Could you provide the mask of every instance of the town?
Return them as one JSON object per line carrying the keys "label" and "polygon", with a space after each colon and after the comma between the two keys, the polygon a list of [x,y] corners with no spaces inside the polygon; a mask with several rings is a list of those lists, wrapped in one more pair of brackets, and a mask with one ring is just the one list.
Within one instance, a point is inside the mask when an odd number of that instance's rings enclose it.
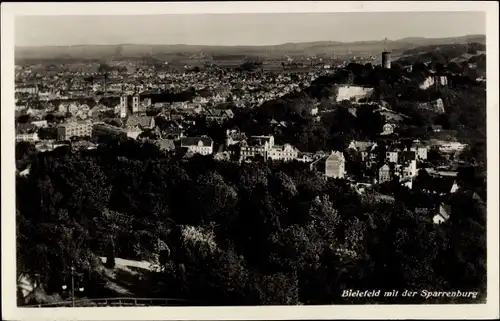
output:
{"label": "town", "polygon": [[382,293],[396,291],[467,291],[478,293],[477,301],[485,297],[486,149],[486,50],[483,36],[470,36],[457,42],[396,48],[397,42],[380,41],[363,51],[316,55],[300,50],[287,54],[260,48],[238,54],[207,50],[127,57],[117,45],[114,56],[91,57],[19,58],[15,69],[16,191],[17,207],[18,304],[25,306],[105,306],[311,304],[477,302],[465,297],[344,297],[342,291],[376,289]]}
{"label": "town", "polygon": [[[464,163],[459,156],[468,146],[448,136],[441,125],[432,125],[423,129],[433,138],[422,140],[398,134],[398,129],[408,116],[393,110],[386,100],[377,100],[374,88],[352,84],[352,80],[333,84],[333,93],[324,101],[314,99],[308,106],[307,117],[318,123],[337,105],[353,114],[364,106],[370,106],[383,119],[378,134],[369,141],[351,139],[341,150],[300,150],[289,141],[276,139],[272,132],[288,126],[287,121],[271,119],[272,131],[250,135],[240,130],[232,119],[244,109],[256,109],[267,102],[302,92],[318,80],[338,73],[350,66],[363,66],[362,61],[371,64],[375,57],[356,58],[354,62],[336,60],[337,65],[317,60],[313,65],[310,57],[297,64],[288,56],[280,65],[275,62],[274,70],[264,70],[262,63],[246,61],[242,66],[251,65],[250,71],[242,71],[240,65],[236,68],[222,68],[212,63],[203,62],[202,67],[177,66],[177,70],[166,62],[162,65],[121,61],[114,64],[80,63],[58,66],[48,65],[16,66],[16,141],[33,143],[40,152],[50,151],[57,147],[68,146],[75,150],[94,149],[108,137],[118,137],[153,142],[162,150],[190,156],[194,154],[208,155],[217,160],[234,162],[265,161],[301,162],[310,164],[310,168],[332,178],[347,179],[359,193],[378,185],[396,180],[402,185],[411,188],[421,169],[433,177],[442,178],[450,186],[444,191],[431,191],[442,195],[453,193],[457,188],[457,168]],[[430,66],[423,77],[418,73],[418,85],[421,90],[448,86],[449,78],[457,73],[438,71]],[[449,217],[445,204],[439,202],[427,208],[415,208],[432,212],[436,223],[441,223]],[[443,100],[439,98],[432,101],[418,103],[418,108],[444,114]],[[225,135],[223,141],[200,131],[200,122],[217,126]],[[363,173],[346,170],[356,158],[346,154],[359,156]],[[382,52],[382,69],[391,69],[391,52]],[[415,77],[411,64],[400,66],[405,72],[403,77]],[[480,84],[485,82],[485,78],[483,74],[473,80]],[[30,172],[27,168],[20,171],[20,176]],[[468,68],[475,69],[477,63],[469,63]],[[429,162],[429,154],[439,162]]]}

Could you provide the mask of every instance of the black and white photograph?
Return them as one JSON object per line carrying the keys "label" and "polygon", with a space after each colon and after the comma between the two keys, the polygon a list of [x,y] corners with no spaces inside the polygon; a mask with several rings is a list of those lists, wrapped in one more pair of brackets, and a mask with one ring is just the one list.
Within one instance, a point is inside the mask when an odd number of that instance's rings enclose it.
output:
{"label": "black and white photograph", "polygon": [[[119,319],[108,308],[116,308],[122,318],[153,318],[146,309],[159,306],[183,319],[179,311],[195,308],[286,306],[302,309],[347,306],[354,310],[374,306],[421,306],[420,310],[437,308],[487,312],[498,318],[498,2],[441,2],[438,10],[423,2],[387,2],[345,2],[324,4],[315,2],[271,3],[284,12],[182,12],[181,6],[192,8],[198,3],[55,3],[25,4],[26,13],[9,3],[11,28],[2,28],[2,37],[10,31],[12,59],[3,61],[6,45],[2,39],[2,235],[9,229],[9,238],[2,236],[2,282],[8,279],[11,304],[27,318],[51,317],[51,310],[63,311],[72,317],[86,319],[86,311],[94,311],[93,317]],[[203,8],[228,8],[229,3],[207,3]],[[265,319],[293,318],[292,314],[274,314]],[[211,315],[199,315],[195,319],[217,318],[214,309]],[[144,308],[133,315],[121,308]],[[267,4],[243,2],[244,8]],[[4,274],[5,265],[11,265],[12,273]],[[2,4],[2,21],[8,8]]]}

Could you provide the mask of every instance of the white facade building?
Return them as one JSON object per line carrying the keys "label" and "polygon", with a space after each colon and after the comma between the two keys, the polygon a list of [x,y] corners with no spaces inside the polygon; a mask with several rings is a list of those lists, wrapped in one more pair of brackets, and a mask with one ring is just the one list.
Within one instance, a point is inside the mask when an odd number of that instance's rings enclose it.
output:
{"label": "white facade building", "polygon": [[207,137],[184,137],[182,138],[181,139],[181,147],[186,148],[190,151],[194,153],[197,153],[203,155],[209,155],[213,153],[213,141],[211,138]]}
{"label": "white facade building", "polygon": [[267,158],[269,158],[273,160],[290,161],[297,159],[298,155],[298,150],[290,144],[286,144],[282,146],[276,145],[267,151]]}

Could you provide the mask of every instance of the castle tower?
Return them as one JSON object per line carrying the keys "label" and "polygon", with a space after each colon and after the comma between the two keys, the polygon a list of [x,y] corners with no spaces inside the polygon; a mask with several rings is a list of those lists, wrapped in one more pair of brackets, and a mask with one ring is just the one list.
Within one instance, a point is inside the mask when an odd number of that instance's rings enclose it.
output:
{"label": "castle tower", "polygon": [[391,67],[391,53],[387,51],[383,51],[385,52],[382,52],[382,67],[388,69],[392,68]]}
{"label": "castle tower", "polygon": [[391,52],[387,51],[386,48],[387,42],[387,38],[385,38],[384,41],[384,50],[382,53],[382,67],[388,69],[392,68],[391,67]]}

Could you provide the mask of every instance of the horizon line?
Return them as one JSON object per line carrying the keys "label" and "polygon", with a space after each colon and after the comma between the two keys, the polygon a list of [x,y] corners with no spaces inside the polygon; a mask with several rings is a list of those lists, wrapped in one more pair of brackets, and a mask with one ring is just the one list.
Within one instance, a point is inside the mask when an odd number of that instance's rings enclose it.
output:
{"label": "horizon line", "polygon": [[204,47],[262,47],[279,46],[297,44],[303,44],[327,42],[335,43],[339,44],[348,43],[379,42],[387,41],[390,42],[396,42],[408,39],[426,39],[433,40],[440,39],[461,38],[479,36],[486,37],[486,34],[464,34],[466,35],[443,37],[426,37],[422,36],[406,37],[393,40],[386,38],[377,40],[373,39],[369,40],[359,40],[350,42],[331,40],[321,40],[301,42],[291,42],[274,44],[256,45],[249,44],[247,45],[222,45],[212,44],[208,45],[190,44],[184,44],[180,43],[174,44],[162,44],[140,43],[128,43],[106,44],[83,44],[61,45],[40,45],[32,46],[28,45],[14,46],[15,49],[20,48],[36,48],[59,47],[73,47],[96,46],[167,46],[181,46]]}

